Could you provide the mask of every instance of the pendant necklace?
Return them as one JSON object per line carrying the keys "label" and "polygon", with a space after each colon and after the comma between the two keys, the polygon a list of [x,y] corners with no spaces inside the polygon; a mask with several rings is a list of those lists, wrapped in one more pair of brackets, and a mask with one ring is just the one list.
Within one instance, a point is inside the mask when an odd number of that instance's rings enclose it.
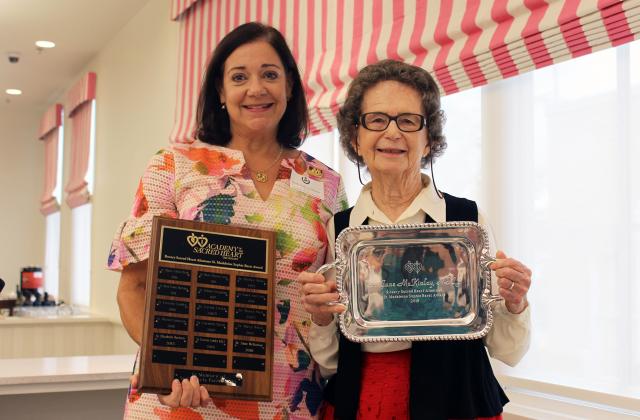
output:
{"label": "pendant necklace", "polygon": [[259,182],[264,183],[268,182],[268,178],[267,173],[275,164],[279,162],[285,148],[281,147],[280,146],[280,150],[275,160],[266,168],[262,170],[258,170],[254,171],[249,168],[251,172],[255,173],[254,174],[254,179]]}

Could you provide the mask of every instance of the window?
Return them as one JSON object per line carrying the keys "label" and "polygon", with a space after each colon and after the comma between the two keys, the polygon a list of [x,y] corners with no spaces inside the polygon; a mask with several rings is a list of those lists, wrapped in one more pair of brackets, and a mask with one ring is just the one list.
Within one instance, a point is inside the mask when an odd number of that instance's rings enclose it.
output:
{"label": "window", "polygon": [[[91,287],[91,241],[92,205],[90,201],[88,203],[75,207],[71,209],[71,230],[72,234],[71,241],[72,258],[71,279],[71,304],[87,309],[90,305]],[[87,189],[90,195],[93,193],[94,183],[95,141],[95,100],[91,100],[91,117],[89,147],[89,158],[88,167],[86,175]]]}
{"label": "window", "polygon": [[[44,269],[45,289],[56,301],[60,299],[59,288],[60,235],[60,210],[46,216],[45,222],[46,226],[45,239],[45,254]],[[62,175],[64,148],[64,125],[58,126],[58,143],[57,164],[56,185],[53,191],[53,196],[58,203],[62,203]],[[61,118],[64,120],[64,114]]]}
{"label": "window", "polygon": [[[530,299],[532,303],[532,343],[529,351],[518,367],[510,368],[498,362],[494,365],[497,373],[544,383],[635,398],[640,394],[640,268],[640,167],[636,164],[640,157],[640,41],[608,49],[479,88],[442,98],[447,120],[444,129],[449,147],[434,166],[436,184],[442,191],[476,200],[489,218],[500,248],[529,265],[534,273]],[[347,185],[359,185],[356,171],[344,171],[339,167]]]}
{"label": "window", "polygon": [[[442,97],[442,108],[445,112],[446,120],[443,131],[447,141],[447,147],[442,156],[434,161],[434,176],[436,185],[440,190],[456,196],[478,200],[480,195],[481,167],[481,127],[481,89],[472,89],[449,96]],[[428,167],[423,171],[430,175],[430,171]]]}
{"label": "window", "polygon": [[59,291],[59,271],[60,249],[60,212],[57,211],[45,217],[45,223],[46,227],[45,238],[45,254],[44,269],[45,289],[56,301],[60,298]]}
{"label": "window", "polygon": [[635,303],[640,297],[639,277],[640,229],[640,177],[635,164],[640,156],[640,148],[637,143],[640,127],[632,116],[640,104],[640,85],[631,67],[639,64],[638,42],[615,49],[609,49],[536,71],[529,77],[514,82],[529,84],[532,93],[533,113],[520,115],[522,121],[505,120],[505,124],[518,124],[532,129],[529,137],[508,139],[515,142],[531,142],[530,146],[515,148],[509,159],[517,163],[503,176],[517,180],[524,207],[516,226],[502,226],[502,230],[517,229],[518,237],[509,239],[517,244],[521,259],[534,268],[534,282],[531,291],[533,332],[531,349],[521,364],[505,373],[534,380],[632,397],[640,394],[640,310]]}
{"label": "window", "polygon": [[71,284],[71,303],[74,305],[88,308],[90,304],[91,254],[91,215],[92,205],[89,203],[73,208],[71,211],[72,236],[71,241],[72,261]]}

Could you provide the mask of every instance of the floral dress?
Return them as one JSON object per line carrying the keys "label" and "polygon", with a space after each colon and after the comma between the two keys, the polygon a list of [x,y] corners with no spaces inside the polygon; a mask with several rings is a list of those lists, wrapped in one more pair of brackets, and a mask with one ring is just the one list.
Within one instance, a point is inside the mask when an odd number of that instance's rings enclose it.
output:
{"label": "floral dress", "polygon": [[[276,232],[276,254],[274,344],[273,402],[261,402],[213,399],[215,406],[172,409],[160,404],[155,394],[130,394],[125,410],[125,419],[209,419],[230,418],[253,419],[286,419],[311,418],[317,415],[322,399],[320,380],[307,343],[310,321],[300,302],[300,286],[296,281],[298,273],[305,270],[314,270],[324,263],[327,249],[326,223],[333,214],[348,207],[340,175],[304,152],[293,158],[282,159],[276,182],[268,198],[264,201],[257,192],[241,152],[197,141],[189,145],[177,145],[157,153],[151,160],[139,184],[131,214],[118,230],[109,252],[108,269],[120,270],[127,265],[148,259],[152,220],[155,215],[272,230]],[[306,191],[291,187],[290,179],[293,172],[307,175],[324,188]]]}

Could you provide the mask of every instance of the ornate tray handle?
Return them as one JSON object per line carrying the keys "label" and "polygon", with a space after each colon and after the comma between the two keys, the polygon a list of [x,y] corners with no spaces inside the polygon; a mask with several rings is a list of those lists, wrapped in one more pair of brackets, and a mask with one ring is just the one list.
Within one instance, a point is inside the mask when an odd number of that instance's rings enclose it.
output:
{"label": "ornate tray handle", "polygon": [[[340,300],[327,302],[327,306],[331,306],[342,305],[348,308],[348,296],[343,292],[339,292]],[[323,274],[337,267],[338,263],[336,262],[325,264],[318,268],[316,272],[318,274]]]}
{"label": "ornate tray handle", "polygon": [[491,305],[500,301],[504,299],[501,295],[493,295],[491,291],[491,287],[492,283],[490,265],[497,260],[488,254],[483,252],[480,257],[479,263],[484,273],[488,273],[488,278],[485,283],[489,286],[483,290],[482,299],[482,303],[487,306]]}
{"label": "ornate tray handle", "polygon": [[490,266],[494,261],[495,263],[496,259],[484,253],[480,256],[480,264],[482,268],[482,269],[490,271]]}

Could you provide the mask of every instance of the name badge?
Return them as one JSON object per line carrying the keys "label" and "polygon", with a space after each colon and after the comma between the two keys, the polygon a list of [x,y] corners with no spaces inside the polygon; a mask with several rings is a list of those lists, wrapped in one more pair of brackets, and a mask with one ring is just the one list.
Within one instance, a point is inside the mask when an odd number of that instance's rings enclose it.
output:
{"label": "name badge", "polygon": [[294,171],[291,171],[290,186],[292,189],[300,191],[318,198],[324,201],[324,186],[322,182],[317,180],[312,179],[306,172],[301,175]]}

